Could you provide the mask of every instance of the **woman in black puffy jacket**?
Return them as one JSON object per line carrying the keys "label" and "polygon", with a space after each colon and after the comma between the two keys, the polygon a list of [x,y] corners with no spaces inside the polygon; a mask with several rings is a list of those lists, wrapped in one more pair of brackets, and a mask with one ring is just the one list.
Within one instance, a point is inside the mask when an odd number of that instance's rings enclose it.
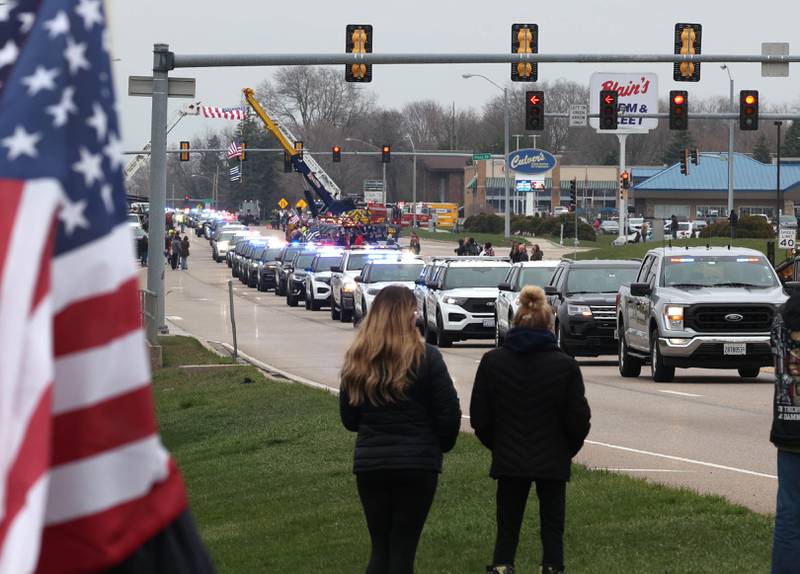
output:
{"label": "woman in black puffy jacket", "polygon": [[563,573],[563,539],[565,516],[566,483],[570,477],[571,460],[581,448],[590,428],[590,409],[584,395],[584,386],[577,362],[558,349],[553,332],[553,313],[541,288],[529,286],[520,291],[518,310],[502,347],[485,354],[478,368],[470,405],[471,423],[479,440],[492,451],[491,476],[497,480],[496,506],[497,530],[493,564],[486,572],[512,574],[523,516],[531,486],[534,482],[538,499],[543,550],[542,569],[543,574]]}
{"label": "woman in black puffy jacket", "polygon": [[372,543],[367,574],[394,573],[412,573],[417,545],[435,492],[444,454],[454,446],[460,426],[461,414],[457,395],[441,355],[437,349],[423,342],[416,327],[416,303],[413,293],[404,286],[388,286],[379,293],[347,354],[341,374],[340,411],[342,422],[347,429],[357,433],[353,468]]}

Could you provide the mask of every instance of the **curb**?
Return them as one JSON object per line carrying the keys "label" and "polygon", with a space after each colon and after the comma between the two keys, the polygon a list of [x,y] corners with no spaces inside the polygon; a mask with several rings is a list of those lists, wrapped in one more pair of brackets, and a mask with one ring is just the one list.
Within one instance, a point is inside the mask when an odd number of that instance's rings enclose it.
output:
{"label": "curb", "polygon": [[[324,384],[313,381],[304,377],[298,376],[263,362],[239,350],[237,355],[246,362],[270,374],[276,375],[293,382],[316,389],[325,391],[335,396],[339,396],[339,390]],[[233,346],[225,342],[213,341],[208,341],[208,343],[214,343],[219,345],[233,353]],[[196,338],[207,348],[209,348],[202,339]]]}

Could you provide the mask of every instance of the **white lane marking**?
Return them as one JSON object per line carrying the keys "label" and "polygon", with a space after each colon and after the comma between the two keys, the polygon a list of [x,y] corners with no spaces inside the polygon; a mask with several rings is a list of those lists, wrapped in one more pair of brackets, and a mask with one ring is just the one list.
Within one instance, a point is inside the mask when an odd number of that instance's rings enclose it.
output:
{"label": "white lane marking", "polygon": [[677,391],[669,390],[660,390],[657,392],[682,396],[691,397],[703,397],[704,395],[689,393]]}
{"label": "white lane marking", "polygon": [[685,470],[671,469],[657,469],[635,468],[621,468],[599,467],[591,467],[595,470],[601,470],[613,472],[632,472],[655,473],[683,473],[690,472]]}
{"label": "white lane marking", "polygon": [[171,321],[182,321],[183,319],[182,317],[178,316],[170,315],[172,316],[166,316],[166,320],[167,319]]}
{"label": "white lane marking", "polygon": [[708,467],[760,477],[773,479],[777,480],[777,476],[745,469],[717,464],[698,460],[658,453],[595,441],[589,440],[584,441],[588,444],[639,454],[647,455],[665,459]]}

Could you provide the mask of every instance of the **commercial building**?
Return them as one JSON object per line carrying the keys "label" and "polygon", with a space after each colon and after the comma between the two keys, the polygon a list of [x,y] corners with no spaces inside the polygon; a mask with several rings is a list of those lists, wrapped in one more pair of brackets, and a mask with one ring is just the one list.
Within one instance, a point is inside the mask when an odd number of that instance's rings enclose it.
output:
{"label": "commercial building", "polygon": [[[689,175],[682,175],[679,163],[653,172],[652,168],[632,168],[632,178],[634,183],[631,193],[633,208],[637,215],[655,218],[667,218],[674,214],[682,219],[704,218],[710,216],[728,217],[728,153],[700,153],[699,165],[689,165]],[[774,218],[777,202],[777,184],[778,166],[774,164],[764,164],[744,154],[734,153],[733,172],[734,207],[740,214],[764,214]],[[784,213],[795,213],[795,205],[800,205],[800,165],[782,162],[780,170],[780,187],[783,200],[781,208]]]}

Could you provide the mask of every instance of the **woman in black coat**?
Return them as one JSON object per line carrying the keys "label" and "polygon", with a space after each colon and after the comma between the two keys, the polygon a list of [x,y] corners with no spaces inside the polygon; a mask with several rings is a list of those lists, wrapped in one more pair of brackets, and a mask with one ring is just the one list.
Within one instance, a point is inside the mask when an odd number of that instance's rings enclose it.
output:
{"label": "woman in black coat", "polygon": [[357,433],[353,468],[372,543],[367,574],[412,574],[417,545],[435,493],[444,453],[454,446],[460,426],[461,414],[457,395],[440,352],[422,341],[416,326],[416,301],[412,292],[403,286],[388,286],[377,295],[348,352],[341,372],[340,411],[342,422],[347,429]]}
{"label": "woman in black coat", "polygon": [[497,480],[497,532],[493,563],[486,572],[512,573],[523,516],[531,484],[535,484],[538,499],[543,550],[542,573],[549,574],[563,573],[563,542],[566,484],[570,477],[571,460],[580,450],[589,431],[590,412],[579,367],[575,361],[558,349],[553,332],[553,314],[541,288],[528,286],[520,292],[520,306],[503,346],[484,355],[477,372],[470,405],[471,423],[479,440],[492,451],[491,476]]}

